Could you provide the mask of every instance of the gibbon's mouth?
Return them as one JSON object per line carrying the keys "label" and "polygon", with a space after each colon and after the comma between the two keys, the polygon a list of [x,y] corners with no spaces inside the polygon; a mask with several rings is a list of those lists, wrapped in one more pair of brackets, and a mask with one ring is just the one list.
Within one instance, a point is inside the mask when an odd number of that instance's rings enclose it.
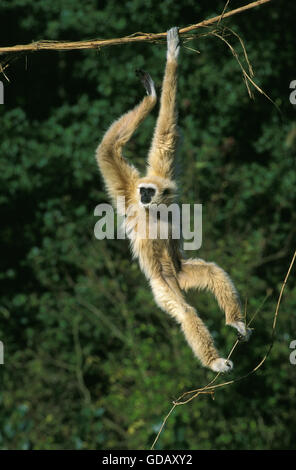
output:
{"label": "gibbon's mouth", "polygon": [[150,208],[149,207],[151,204],[151,202],[146,202],[148,203],[143,202],[145,203],[142,202],[140,203],[142,207],[146,208]]}

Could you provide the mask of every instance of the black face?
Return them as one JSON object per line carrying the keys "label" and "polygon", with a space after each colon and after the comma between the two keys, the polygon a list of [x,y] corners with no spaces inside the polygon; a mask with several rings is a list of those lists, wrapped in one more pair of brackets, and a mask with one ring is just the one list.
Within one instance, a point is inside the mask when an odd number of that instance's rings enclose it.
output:
{"label": "black face", "polygon": [[155,193],[155,189],[150,187],[141,187],[140,189],[141,201],[143,204],[147,204],[151,202],[151,200]]}

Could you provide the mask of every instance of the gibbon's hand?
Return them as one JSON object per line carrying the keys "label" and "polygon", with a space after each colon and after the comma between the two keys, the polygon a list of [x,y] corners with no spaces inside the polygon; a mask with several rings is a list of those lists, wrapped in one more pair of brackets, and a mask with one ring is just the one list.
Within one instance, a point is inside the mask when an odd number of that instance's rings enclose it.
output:
{"label": "gibbon's hand", "polygon": [[171,29],[167,31],[167,58],[170,59],[176,60],[178,56],[180,48],[180,42],[178,30],[178,27],[172,27]]}
{"label": "gibbon's hand", "polygon": [[145,88],[147,95],[156,96],[156,93],[154,83],[151,77],[148,73],[143,70],[139,69],[138,69],[135,71],[137,76],[141,81]]}
{"label": "gibbon's hand", "polygon": [[238,321],[228,324],[237,330],[237,336],[239,341],[242,342],[247,342],[249,339],[252,333],[252,329],[247,327],[243,321]]}
{"label": "gibbon's hand", "polygon": [[215,372],[223,372],[221,373],[229,372],[231,371],[233,367],[233,363],[229,359],[219,358],[212,361],[212,363],[210,365],[211,370],[212,370]]}
{"label": "gibbon's hand", "polygon": [[246,332],[247,333],[243,334],[239,332],[237,333],[237,337],[240,342],[245,342],[249,341],[249,339],[252,333],[252,329],[250,328],[246,328]]}

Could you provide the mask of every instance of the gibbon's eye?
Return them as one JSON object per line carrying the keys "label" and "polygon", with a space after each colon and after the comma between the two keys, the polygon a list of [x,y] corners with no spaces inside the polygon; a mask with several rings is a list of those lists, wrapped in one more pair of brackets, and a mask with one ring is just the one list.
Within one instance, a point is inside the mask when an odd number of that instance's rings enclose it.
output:
{"label": "gibbon's eye", "polygon": [[146,195],[152,197],[155,193],[155,189],[150,187],[141,187],[140,190],[140,194],[142,195]]}
{"label": "gibbon's eye", "polygon": [[148,195],[152,197],[155,193],[155,189],[153,188],[149,188],[151,187],[147,188],[147,193],[150,194]]}
{"label": "gibbon's eye", "polygon": [[169,189],[165,189],[163,192],[164,197],[165,196],[170,194],[170,190]]}

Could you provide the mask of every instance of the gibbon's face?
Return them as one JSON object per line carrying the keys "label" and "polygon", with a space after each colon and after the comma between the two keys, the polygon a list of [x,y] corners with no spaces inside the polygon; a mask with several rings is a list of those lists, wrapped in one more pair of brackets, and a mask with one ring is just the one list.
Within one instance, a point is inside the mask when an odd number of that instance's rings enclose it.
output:
{"label": "gibbon's face", "polygon": [[172,186],[172,184],[166,184],[166,180],[160,181],[148,181],[141,181],[137,188],[140,205],[148,209],[151,204],[169,204],[172,202],[174,193]]}
{"label": "gibbon's face", "polygon": [[138,186],[138,187],[140,202],[145,207],[151,204],[155,198],[158,192],[157,187],[153,184],[152,183],[148,184],[143,183]]}

